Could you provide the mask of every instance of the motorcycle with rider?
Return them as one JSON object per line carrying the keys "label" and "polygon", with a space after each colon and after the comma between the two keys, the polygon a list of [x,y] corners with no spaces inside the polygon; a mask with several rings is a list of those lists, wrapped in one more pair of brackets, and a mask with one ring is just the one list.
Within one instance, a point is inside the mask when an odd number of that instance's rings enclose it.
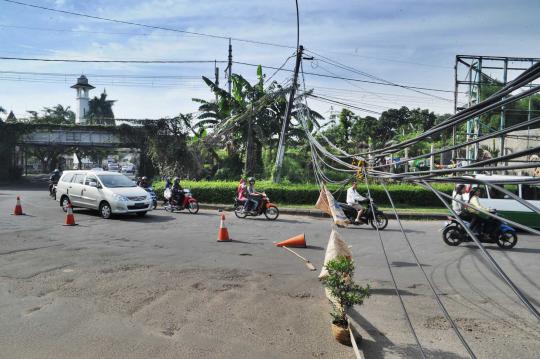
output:
{"label": "motorcycle with rider", "polygon": [[279,215],[279,209],[275,204],[271,203],[269,198],[265,192],[257,192],[255,188],[255,178],[250,177],[246,186],[245,181],[241,180],[237,190],[237,195],[235,198],[234,203],[235,215],[239,218],[245,218],[248,216],[259,216],[264,214],[267,219],[272,220],[276,220]]}
{"label": "motorcycle with rider", "polygon": [[353,225],[359,225],[370,224],[375,229],[384,230],[388,223],[388,219],[382,210],[381,211],[373,200],[366,195],[364,197],[357,192],[357,183],[353,181],[350,188],[347,191],[346,203],[338,203],[346,216]]}
{"label": "motorcycle with rider", "polygon": [[50,176],[48,181],[49,183],[48,188],[50,197],[54,199],[56,199],[56,187],[58,183],[61,176],[61,173],[59,169],[55,169],[51,175]]}
{"label": "motorcycle with rider", "polygon": [[[494,214],[498,213],[495,209],[482,207],[479,199],[482,189],[477,186],[472,188],[469,193],[469,198],[466,203],[463,199],[465,185],[458,185],[455,190],[453,195],[452,208],[457,215],[470,232],[474,234],[480,242],[487,243],[494,243],[503,249],[512,249],[517,243],[518,239],[517,234],[515,229],[504,222],[488,215],[480,211],[481,210]],[[471,242],[473,241],[468,232],[456,217],[450,215],[442,230],[442,237],[444,242],[450,246],[456,246],[463,242]]]}

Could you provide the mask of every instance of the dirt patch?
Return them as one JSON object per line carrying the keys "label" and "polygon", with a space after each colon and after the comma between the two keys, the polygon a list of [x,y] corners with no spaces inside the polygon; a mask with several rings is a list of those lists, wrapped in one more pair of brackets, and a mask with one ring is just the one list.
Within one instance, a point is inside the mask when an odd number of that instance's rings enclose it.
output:
{"label": "dirt patch", "polygon": [[[488,334],[495,333],[498,329],[494,323],[472,318],[464,318],[454,318],[453,320],[460,330],[477,333]],[[430,317],[425,321],[424,326],[429,329],[442,330],[450,330],[451,326],[449,322],[442,316],[433,316],[435,317]]]}

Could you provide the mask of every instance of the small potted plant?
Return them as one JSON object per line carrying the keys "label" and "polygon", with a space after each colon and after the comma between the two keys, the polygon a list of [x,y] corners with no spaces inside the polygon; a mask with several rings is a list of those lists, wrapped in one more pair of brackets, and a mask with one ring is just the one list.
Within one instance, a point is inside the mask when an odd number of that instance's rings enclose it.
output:
{"label": "small potted plant", "polygon": [[323,284],[328,290],[332,298],[330,301],[332,305],[332,310],[331,315],[333,319],[332,326],[332,331],[336,340],[341,343],[347,345],[351,345],[348,320],[346,314],[348,309],[356,305],[361,305],[365,298],[369,297],[369,286],[363,287],[353,282],[354,264],[353,260],[345,256],[339,256],[327,262],[325,266],[328,271],[328,275],[322,279]]}

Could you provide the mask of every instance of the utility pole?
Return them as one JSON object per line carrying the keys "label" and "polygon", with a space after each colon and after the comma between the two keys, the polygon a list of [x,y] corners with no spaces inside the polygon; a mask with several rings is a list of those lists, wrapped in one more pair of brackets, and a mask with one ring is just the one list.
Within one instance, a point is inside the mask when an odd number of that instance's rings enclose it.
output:
{"label": "utility pole", "polygon": [[228,89],[229,95],[231,94],[232,80],[232,45],[231,38],[229,38],[228,57],[228,68],[227,66],[228,74],[227,76],[228,80]]}
{"label": "utility pole", "polygon": [[288,103],[286,108],[286,112],[282,127],[280,139],[278,147],[275,169],[275,173],[273,179],[274,183],[278,183],[280,181],[281,171],[282,166],[285,152],[285,139],[287,130],[289,125],[291,112],[294,105],[294,101],[297,84],[299,70],[304,48],[300,45],[298,48],[296,56],[296,61],[293,78],[293,82]]}
{"label": "utility pole", "polygon": [[[219,89],[219,68],[217,66],[217,62],[215,59],[215,84]],[[218,100],[218,96],[216,92],[216,104]]]}

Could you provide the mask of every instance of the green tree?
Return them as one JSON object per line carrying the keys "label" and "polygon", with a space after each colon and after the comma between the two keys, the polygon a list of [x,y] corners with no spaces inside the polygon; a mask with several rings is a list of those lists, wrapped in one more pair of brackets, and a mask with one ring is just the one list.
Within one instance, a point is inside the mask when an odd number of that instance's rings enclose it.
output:
{"label": "green tree", "polygon": [[53,107],[44,107],[41,114],[39,114],[35,111],[27,111],[30,115],[29,122],[37,124],[57,124],[55,125],[74,124],[75,122],[75,113],[71,111],[69,106],[65,107],[60,104]]}
{"label": "green tree", "polygon": [[90,124],[106,125],[113,126],[115,125],[115,119],[114,114],[112,108],[116,100],[108,100],[106,91],[104,90],[100,97],[95,96],[94,98],[89,101],[89,111],[87,117],[87,123]]}

